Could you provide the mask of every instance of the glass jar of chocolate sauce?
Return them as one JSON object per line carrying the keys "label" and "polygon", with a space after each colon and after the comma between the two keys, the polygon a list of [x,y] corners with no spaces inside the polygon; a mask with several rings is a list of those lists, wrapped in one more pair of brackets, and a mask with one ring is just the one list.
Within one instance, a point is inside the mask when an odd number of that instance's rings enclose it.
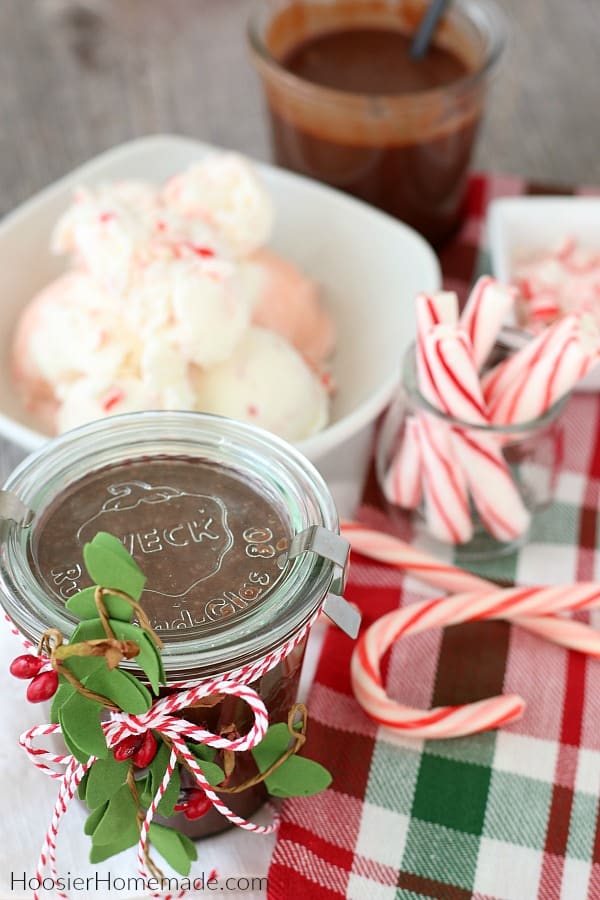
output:
{"label": "glass jar of chocolate sauce", "polygon": [[[340,536],[336,511],[326,485],[311,464],[291,446],[260,429],[219,417],[193,413],[143,412],[95,422],[51,441],[17,467],[0,494],[1,547],[0,560],[1,603],[23,634],[35,643],[47,628],[58,628],[67,638],[78,622],[63,605],[72,594],[90,584],[82,559],[82,546],[100,530],[115,534],[135,558],[148,579],[140,601],[164,643],[163,658],[169,683],[227,674],[270,653],[296,634],[321,606],[333,619],[340,615],[348,545]],[[265,702],[271,722],[285,721],[296,697],[304,649],[303,643],[253,685]],[[231,697],[212,707],[185,711],[184,716],[218,733],[234,725],[242,734],[251,723],[246,705]],[[229,822],[214,811],[191,823],[180,814],[173,824],[195,838],[226,828]],[[227,804],[241,815],[249,816],[266,797],[261,784],[237,794],[223,796]],[[238,753],[229,786],[240,784],[256,772],[250,753]]]}
{"label": "glass jar of chocolate sauce", "polygon": [[270,119],[274,156],[277,163],[346,191],[407,222],[436,245],[448,237],[460,221],[473,145],[486,99],[489,76],[504,46],[503,19],[493,0],[454,0],[438,26],[426,56],[415,61],[410,52],[413,37],[429,5],[429,0],[258,0],[248,29],[252,56],[264,88]]}

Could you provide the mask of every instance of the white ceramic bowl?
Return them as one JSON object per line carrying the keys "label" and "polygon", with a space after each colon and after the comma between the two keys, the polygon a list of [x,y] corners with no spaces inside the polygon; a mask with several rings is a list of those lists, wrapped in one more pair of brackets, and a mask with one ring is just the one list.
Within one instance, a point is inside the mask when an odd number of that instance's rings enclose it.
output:
{"label": "white ceramic bowl", "polygon": [[[492,274],[502,281],[511,281],[516,261],[557,246],[567,237],[573,237],[577,242],[586,247],[600,249],[600,197],[521,196],[513,198],[503,198],[491,202],[488,214],[488,236]],[[600,372],[596,368],[578,386],[577,390],[600,391]],[[516,325],[514,318],[506,324]]]}
{"label": "white ceramic bowl", "polygon": [[[441,277],[437,260],[429,245],[411,229],[367,205],[317,183],[272,166],[257,164],[277,208],[272,248],[299,265],[323,286],[324,301],[337,322],[338,340],[332,371],[339,389],[332,405],[331,424],[322,432],[298,445],[339,492],[336,498],[344,511],[351,509],[364,467],[374,420],[387,403],[397,383],[404,350],[415,336],[414,298],[417,291],[438,289]],[[220,149],[185,138],[165,135],[145,138],[121,146],[99,156],[35,196],[4,219],[0,227],[0,270],[2,274],[2,316],[0,320],[0,434],[30,451],[47,439],[22,407],[10,377],[10,351],[12,336],[19,312],[35,293],[64,269],[64,262],[49,253],[49,237],[53,224],[69,202],[75,186],[126,178],[138,178],[160,183],[194,161]]]}

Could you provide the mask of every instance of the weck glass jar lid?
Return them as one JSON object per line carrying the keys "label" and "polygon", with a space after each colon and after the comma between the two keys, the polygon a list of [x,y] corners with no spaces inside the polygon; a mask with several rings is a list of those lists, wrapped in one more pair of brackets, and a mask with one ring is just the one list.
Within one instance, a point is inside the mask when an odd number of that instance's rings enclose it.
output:
{"label": "weck glass jar lid", "polygon": [[169,681],[228,672],[263,657],[298,632],[324,604],[325,611],[350,633],[358,630],[352,611],[341,599],[348,547],[341,535],[331,494],[315,468],[290,445],[259,429],[223,418],[195,413],[143,412],[95,422],[55,439],[24,461],[9,478],[0,497],[2,525],[0,584],[3,605],[21,632],[35,642],[47,628],[56,628],[68,637],[77,621],[64,606],[70,595],[90,584],[83,563],[83,545],[101,530],[116,535],[139,564],[147,579],[141,603],[165,644],[163,656]]}

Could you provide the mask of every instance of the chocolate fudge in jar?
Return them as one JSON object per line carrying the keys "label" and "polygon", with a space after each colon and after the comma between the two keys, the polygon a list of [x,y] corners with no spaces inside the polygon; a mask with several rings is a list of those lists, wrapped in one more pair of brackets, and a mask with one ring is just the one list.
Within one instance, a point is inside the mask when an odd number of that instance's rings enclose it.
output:
{"label": "chocolate fudge in jar", "polygon": [[[136,413],[94,423],[48,443],[15,471],[0,495],[0,514],[2,518],[1,601],[21,631],[35,642],[47,628],[58,628],[67,638],[78,622],[64,606],[69,597],[91,583],[83,566],[82,546],[102,530],[119,538],[148,578],[140,602],[164,645],[163,656],[168,686],[182,681],[222,676],[263,658],[296,636],[321,607],[339,609],[347,552],[331,496],[317,471],[294,448],[258,428],[199,413]],[[272,723],[286,720],[296,698],[305,645],[304,641],[252,685],[263,699]],[[183,710],[182,715],[216,734],[246,733],[253,714],[243,702],[230,695],[213,706]],[[238,752],[223,798],[232,811],[249,818],[267,796],[262,782],[235,794],[230,791],[257,774],[251,752]],[[171,824],[195,838],[227,828],[230,823],[213,809],[201,818],[189,821],[180,813]],[[183,779],[183,799],[192,786]]]}

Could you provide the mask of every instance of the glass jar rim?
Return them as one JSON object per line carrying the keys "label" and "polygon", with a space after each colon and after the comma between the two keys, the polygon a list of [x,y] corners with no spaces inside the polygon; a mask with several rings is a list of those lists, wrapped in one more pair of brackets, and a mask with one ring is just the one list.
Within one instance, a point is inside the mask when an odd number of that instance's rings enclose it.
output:
{"label": "glass jar rim", "polygon": [[[55,497],[88,472],[137,459],[176,457],[184,449],[193,457],[229,467],[251,481],[251,476],[281,502],[290,518],[291,537],[315,525],[339,534],[339,523],[333,499],[321,475],[299,451],[276,436],[252,425],[201,412],[136,412],[104,419],[81,427],[52,440],[24,460],[10,476],[3,487],[34,512],[33,524],[26,527],[4,519],[0,546],[0,598],[10,618],[30,640],[37,641],[46,627],[58,628],[67,638],[79,621],[46,590],[31,571],[28,553],[37,513],[41,513]],[[305,552],[288,561],[281,575],[257,606],[251,606],[215,637],[209,633],[166,643],[163,657],[169,682],[225,674],[271,653],[300,631],[321,606],[340,575],[338,566],[316,553]]]}
{"label": "glass jar rim", "polygon": [[406,351],[403,363],[402,384],[412,403],[417,406],[425,412],[449,425],[465,430],[500,435],[512,435],[516,438],[522,436],[524,432],[534,431],[551,424],[560,414],[568,402],[570,394],[561,397],[540,416],[534,419],[512,424],[497,425],[488,423],[478,424],[450,416],[431,404],[420,391],[418,386],[416,356],[416,342],[413,342]]}
{"label": "glass jar rim", "polygon": [[372,103],[379,99],[385,102],[405,102],[411,99],[417,100],[421,105],[447,94],[459,93],[473,88],[494,69],[506,45],[507,28],[505,15],[495,0],[455,0],[446,16],[461,14],[475,25],[487,38],[487,50],[481,63],[476,69],[444,86],[416,92],[369,94],[335,89],[309,82],[286,69],[272,54],[261,36],[261,17],[267,9],[268,0],[254,0],[254,5],[247,23],[247,38],[250,49],[259,67],[264,66],[273,73],[285,84],[307,100],[346,106],[362,106],[365,102]]}

